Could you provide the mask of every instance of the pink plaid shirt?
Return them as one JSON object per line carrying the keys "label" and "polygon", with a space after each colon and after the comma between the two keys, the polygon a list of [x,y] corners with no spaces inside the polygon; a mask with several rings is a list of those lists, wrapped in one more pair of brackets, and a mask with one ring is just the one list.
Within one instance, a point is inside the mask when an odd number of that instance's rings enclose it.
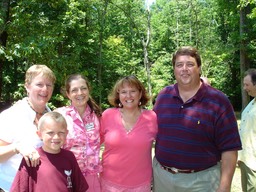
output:
{"label": "pink plaid shirt", "polygon": [[95,113],[91,113],[90,107],[87,105],[85,113],[82,120],[75,107],[71,105],[71,106],[62,107],[57,109],[56,111],[60,112],[66,119],[68,126],[69,133],[68,134],[65,145],[62,147],[72,151],[76,158],[80,168],[84,176],[96,174],[102,171],[102,167],[100,163],[100,157],[99,159],[100,149],[100,132],[99,134],[100,125],[99,120]]}

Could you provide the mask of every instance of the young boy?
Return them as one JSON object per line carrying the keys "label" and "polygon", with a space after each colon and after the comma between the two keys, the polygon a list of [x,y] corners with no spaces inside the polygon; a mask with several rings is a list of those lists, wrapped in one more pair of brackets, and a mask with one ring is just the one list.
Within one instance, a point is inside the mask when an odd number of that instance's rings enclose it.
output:
{"label": "young boy", "polygon": [[[64,192],[84,192],[88,189],[88,185],[83,175],[82,174],[75,157],[72,152],[61,148],[65,141],[68,132],[67,128],[67,124],[64,118],[60,113],[56,112],[48,112],[41,117],[38,124],[38,128],[37,135],[41,138],[43,142],[43,146],[40,148],[38,150],[40,157],[40,164],[36,167],[28,167],[24,159],[22,161],[11,188],[11,192],[22,192],[20,191],[33,192],[31,191],[39,192],[44,191],[55,192],[59,191]],[[30,160],[34,157],[31,155]]]}

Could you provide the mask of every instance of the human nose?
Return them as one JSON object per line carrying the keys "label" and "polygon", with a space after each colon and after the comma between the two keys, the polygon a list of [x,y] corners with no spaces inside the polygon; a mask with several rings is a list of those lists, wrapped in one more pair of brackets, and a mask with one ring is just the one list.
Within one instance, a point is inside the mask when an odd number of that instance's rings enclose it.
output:
{"label": "human nose", "polygon": [[184,63],[182,67],[183,70],[187,70],[188,67],[187,64]]}
{"label": "human nose", "polygon": [[46,84],[41,87],[43,90],[48,90],[52,89],[52,85],[51,85]]}
{"label": "human nose", "polygon": [[127,97],[130,97],[132,94],[132,92],[128,91],[126,94]]}
{"label": "human nose", "polygon": [[79,94],[81,94],[82,93],[82,89],[79,88],[77,92]]}
{"label": "human nose", "polygon": [[48,91],[48,86],[46,85],[45,85],[41,88],[46,91],[47,89]]}
{"label": "human nose", "polygon": [[58,133],[57,133],[55,134],[54,134],[52,138],[55,139],[59,139],[60,137]]}

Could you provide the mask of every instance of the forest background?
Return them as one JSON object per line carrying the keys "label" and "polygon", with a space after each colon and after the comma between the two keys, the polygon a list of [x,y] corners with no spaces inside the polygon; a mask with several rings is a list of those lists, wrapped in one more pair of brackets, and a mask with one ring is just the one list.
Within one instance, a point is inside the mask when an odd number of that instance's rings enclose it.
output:
{"label": "forest background", "polygon": [[50,105],[53,108],[65,105],[69,102],[61,93],[62,87],[67,76],[74,73],[81,73],[88,77],[92,87],[92,96],[103,109],[109,107],[107,96],[117,79],[131,74],[135,75],[143,82],[152,98],[156,97],[159,91],[165,86],[175,82],[171,62],[172,53],[180,46],[189,45],[197,47],[202,57],[203,64],[202,69],[202,76],[206,76],[211,82],[212,86],[222,91],[228,96],[236,111],[241,111],[250,99],[242,88],[242,79],[244,71],[250,68],[256,67],[256,0],[157,0],[149,7],[143,0],[13,0],[0,0],[0,93],[1,109],[25,96],[24,81],[25,71],[33,64],[44,64],[50,67],[56,75],[57,80]]}

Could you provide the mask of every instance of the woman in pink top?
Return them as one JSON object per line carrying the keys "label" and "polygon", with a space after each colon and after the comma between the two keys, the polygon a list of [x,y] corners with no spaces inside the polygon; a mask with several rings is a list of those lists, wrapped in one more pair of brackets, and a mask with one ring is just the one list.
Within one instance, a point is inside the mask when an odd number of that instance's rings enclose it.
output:
{"label": "woman in pink top", "polygon": [[103,168],[103,172],[100,174],[102,191],[105,192],[151,192],[152,170],[152,161],[151,152],[152,144],[155,139],[157,128],[157,124],[156,115],[153,111],[144,109],[143,108],[147,103],[149,99],[145,89],[141,82],[134,76],[128,76],[118,81],[115,85],[112,92],[109,96],[109,102],[116,108],[111,108],[104,111],[101,120],[101,139],[105,146],[102,162]]}
{"label": "woman in pink top", "polygon": [[60,112],[65,118],[67,122],[69,131],[64,148],[72,151],[77,159],[79,166],[89,186],[88,192],[100,192],[100,184],[98,175],[102,168],[100,162],[99,156],[100,150],[100,136],[99,131],[100,127],[99,118],[101,114],[100,108],[98,106],[90,96],[90,89],[88,80],[83,76],[79,74],[70,75],[66,81],[66,93],[67,97],[71,100],[71,105],[60,108],[59,107],[56,111]]}

